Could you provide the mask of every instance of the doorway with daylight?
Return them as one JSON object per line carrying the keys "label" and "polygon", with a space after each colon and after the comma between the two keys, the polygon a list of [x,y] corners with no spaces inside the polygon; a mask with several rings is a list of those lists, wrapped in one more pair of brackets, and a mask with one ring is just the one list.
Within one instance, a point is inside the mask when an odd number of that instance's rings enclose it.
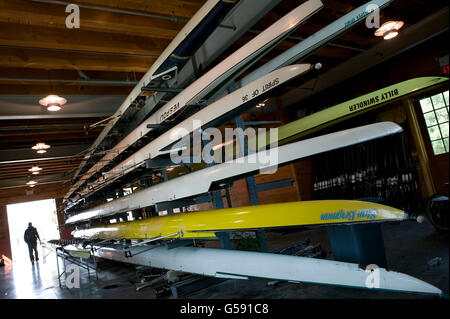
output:
{"label": "doorway with daylight", "polygon": [[[50,199],[48,200],[44,200],[7,205],[7,211],[11,246],[13,262],[15,264],[29,263],[28,247],[24,240],[24,233],[30,222],[37,229],[42,242],[53,239],[60,239],[58,228],[55,199]],[[42,255],[42,250],[38,244],[38,251],[41,257]]]}

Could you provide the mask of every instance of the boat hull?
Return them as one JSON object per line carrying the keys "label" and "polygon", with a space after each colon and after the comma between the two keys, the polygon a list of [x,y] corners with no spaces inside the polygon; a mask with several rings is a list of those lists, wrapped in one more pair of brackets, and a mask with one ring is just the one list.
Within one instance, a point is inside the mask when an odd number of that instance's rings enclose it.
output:
{"label": "boat hull", "polygon": [[235,180],[256,172],[265,173],[271,173],[278,167],[306,157],[388,136],[402,132],[402,128],[397,124],[390,122],[381,122],[325,135],[250,154],[250,155],[202,169],[156,185],[98,206],[68,218],[65,223],[75,223],[103,217],[154,205],[158,203],[176,200],[202,194],[209,192],[214,183],[219,183]]}
{"label": "boat hull", "polygon": [[326,200],[322,201],[304,201],[231,208],[187,213],[180,213],[166,216],[149,218],[130,222],[116,223],[101,227],[76,230],[71,234],[77,238],[82,237],[106,239],[124,238],[129,239],[146,239],[177,234],[165,238],[204,238],[215,237],[215,232],[219,231],[242,230],[302,226],[318,226],[369,223],[374,222],[397,221],[405,220],[409,217],[401,210],[380,204],[360,201],[340,200]]}
{"label": "boat hull", "polygon": [[94,248],[95,256],[121,262],[172,270],[219,278],[238,279],[260,278],[274,280],[287,281],[297,283],[310,283],[376,290],[381,290],[438,295],[442,295],[442,291],[438,288],[421,280],[405,274],[376,267],[366,267],[355,264],[330,260],[266,253],[230,250],[183,247],[169,249],[167,246],[157,246],[133,247],[125,256],[123,246],[117,245],[104,248]]}

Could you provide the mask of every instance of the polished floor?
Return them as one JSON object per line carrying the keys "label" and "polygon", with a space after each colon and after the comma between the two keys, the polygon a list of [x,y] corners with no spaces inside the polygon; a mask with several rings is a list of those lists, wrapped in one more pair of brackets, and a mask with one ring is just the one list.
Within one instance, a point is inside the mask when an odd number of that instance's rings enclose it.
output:
{"label": "polished floor", "polygon": [[[86,271],[82,270],[80,288],[60,288],[56,268],[56,256],[51,254],[33,265],[28,261],[24,260],[13,265],[0,268],[0,298],[39,299],[71,299],[86,298],[90,299],[127,298],[139,299],[156,298],[155,292],[151,287],[136,291],[139,281],[138,273],[135,266],[106,261],[99,263],[98,279],[91,273],[90,279]],[[386,224],[382,226],[389,269],[406,273],[426,281],[440,288],[448,295],[449,291],[449,238],[448,233],[439,233],[426,221],[425,223],[407,222],[399,224]],[[182,296],[184,298],[231,298],[235,299],[246,298],[284,298],[288,299],[329,298],[390,298],[431,298],[422,295],[386,292],[377,292],[366,290],[308,284],[280,283],[269,287],[268,280],[252,279],[247,281],[241,280],[228,280],[216,285]],[[328,252],[327,258],[332,258],[328,236],[325,228],[300,232],[268,233],[269,249],[275,249],[297,241],[309,239],[314,243],[319,242],[324,250]],[[174,298],[168,295],[164,298]]]}
{"label": "polished floor", "polygon": [[[127,299],[155,298],[155,295],[151,289],[138,293],[136,290],[136,285],[138,281],[136,274],[136,270],[134,266],[106,262],[98,272],[98,280],[95,275],[91,270],[90,274],[84,269],[80,269],[80,284],[79,288],[67,288],[65,285],[65,279],[64,274],[61,278],[62,288],[58,279],[58,274],[55,255],[51,254],[45,261],[41,260],[33,265],[28,261],[16,264],[12,266],[6,266],[0,270],[0,290],[1,298],[18,299],[104,299],[116,298]],[[59,266],[62,272],[61,259]]]}

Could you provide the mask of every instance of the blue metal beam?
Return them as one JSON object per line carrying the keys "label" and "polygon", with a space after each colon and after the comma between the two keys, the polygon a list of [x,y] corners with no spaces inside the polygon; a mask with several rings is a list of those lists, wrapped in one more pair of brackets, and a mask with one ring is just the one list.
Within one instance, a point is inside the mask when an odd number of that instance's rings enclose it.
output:
{"label": "blue metal beam", "polygon": [[256,190],[258,193],[261,192],[270,190],[274,189],[288,186],[292,186],[294,184],[294,180],[290,178],[287,179],[279,180],[256,185]]}

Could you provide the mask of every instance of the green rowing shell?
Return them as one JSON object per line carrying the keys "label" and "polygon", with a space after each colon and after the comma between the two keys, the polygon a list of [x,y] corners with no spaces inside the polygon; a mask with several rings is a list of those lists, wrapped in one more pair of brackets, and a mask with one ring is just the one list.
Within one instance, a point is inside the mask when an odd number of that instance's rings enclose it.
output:
{"label": "green rowing shell", "polygon": [[[345,120],[376,108],[393,101],[410,95],[448,81],[448,78],[442,77],[420,77],[398,83],[353,99],[312,114],[279,127],[278,130],[278,140],[280,144],[283,144]],[[258,145],[258,149],[270,144],[269,135],[266,134],[266,138],[261,136],[261,140],[266,140],[265,145]]]}

